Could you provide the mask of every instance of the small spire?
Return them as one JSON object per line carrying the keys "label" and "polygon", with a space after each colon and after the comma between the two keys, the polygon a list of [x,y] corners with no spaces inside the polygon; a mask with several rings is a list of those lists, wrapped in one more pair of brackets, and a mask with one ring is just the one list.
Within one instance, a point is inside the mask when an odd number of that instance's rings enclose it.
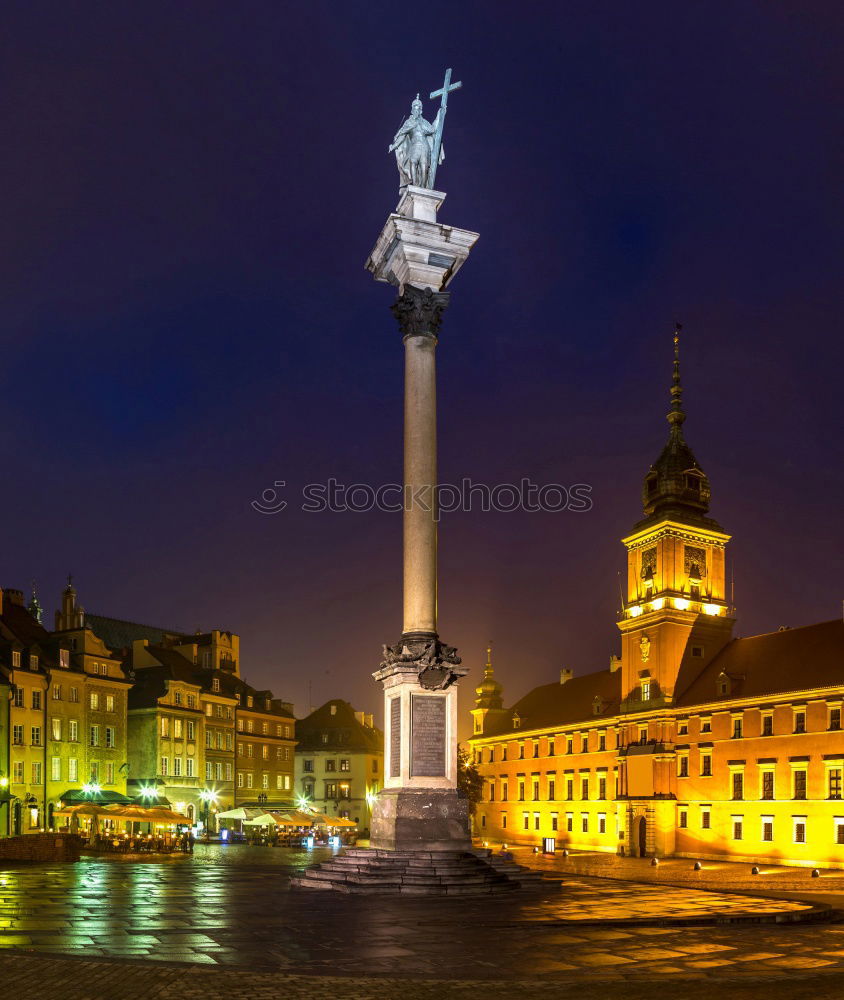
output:
{"label": "small spire", "polygon": [[68,573],[67,580],[67,590],[69,591],[73,589],[73,578],[72,573]]}
{"label": "small spire", "polygon": [[685,419],[685,414],[682,407],[682,390],[680,374],[679,345],[679,339],[682,326],[679,322],[675,324],[673,337],[674,347],[673,375],[670,393],[671,399],[671,409],[667,417],[673,433],[681,435],[681,426]]}
{"label": "small spire", "polygon": [[492,658],[492,641],[489,641],[486,652],[487,652],[487,658],[485,666],[485,678],[491,677],[493,673]]}
{"label": "small spire", "polygon": [[36,582],[34,579],[31,583],[31,598],[27,609],[35,620],[43,624],[43,609],[37,597]]}

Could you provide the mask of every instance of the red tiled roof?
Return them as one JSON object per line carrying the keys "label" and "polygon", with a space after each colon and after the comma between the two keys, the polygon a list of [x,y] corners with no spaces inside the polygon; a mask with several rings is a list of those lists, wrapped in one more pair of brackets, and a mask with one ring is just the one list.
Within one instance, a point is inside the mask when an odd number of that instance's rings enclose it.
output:
{"label": "red tiled roof", "polygon": [[[483,736],[510,734],[517,736],[521,731],[568,725],[574,723],[594,724],[602,718],[612,717],[618,712],[621,690],[621,670],[606,670],[571,678],[565,684],[555,683],[541,686],[531,691],[500,716],[490,716],[486,719]],[[517,712],[521,720],[518,730],[513,727],[513,714]],[[595,697],[600,699],[600,712],[595,712]]]}
{"label": "red tiled roof", "polygon": [[[723,699],[751,697],[834,686],[844,687],[844,622],[840,619],[798,628],[791,628],[757,636],[731,640],[676,699],[677,706],[688,706]],[[723,671],[730,679],[730,694],[718,695],[718,678]]]}

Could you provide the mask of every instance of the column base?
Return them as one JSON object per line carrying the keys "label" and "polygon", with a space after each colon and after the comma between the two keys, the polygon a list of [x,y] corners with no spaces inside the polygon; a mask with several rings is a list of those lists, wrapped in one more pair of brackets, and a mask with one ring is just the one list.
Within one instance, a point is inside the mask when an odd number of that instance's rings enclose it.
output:
{"label": "column base", "polygon": [[456,789],[384,789],[379,794],[372,808],[370,844],[373,848],[394,851],[462,851],[471,849],[468,801],[458,795]]}

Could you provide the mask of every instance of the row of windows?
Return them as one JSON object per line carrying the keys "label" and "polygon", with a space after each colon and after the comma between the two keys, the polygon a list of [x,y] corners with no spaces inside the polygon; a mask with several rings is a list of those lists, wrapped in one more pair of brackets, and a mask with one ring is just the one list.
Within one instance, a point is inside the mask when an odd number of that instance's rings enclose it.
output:
{"label": "row of windows", "polygon": [[222,731],[218,730],[216,731],[206,728],[205,735],[205,746],[209,749],[226,750],[231,751],[233,748],[233,736],[231,732]]}
{"label": "row of windows", "polygon": [[[246,744],[242,742],[238,742],[238,755],[241,756],[253,757],[254,749],[254,745],[250,743]],[[291,751],[289,747],[275,747],[275,759],[289,761],[291,756]],[[269,759],[270,755],[270,746],[266,744],[259,744],[262,759]]]}
{"label": "row of windows", "polygon": [[[497,759],[494,751],[498,750],[498,760],[503,762],[508,760],[508,744],[503,744],[496,748],[492,746],[487,748],[487,762],[492,763]],[[591,749],[600,752],[607,750],[607,735],[605,731],[601,731],[597,734],[597,743]],[[586,753],[590,751],[590,734],[584,733],[579,736],[579,752]],[[575,754],[575,736],[566,736],[565,741],[565,754]],[[547,756],[556,756],[556,737],[550,737],[547,741]],[[517,747],[515,759],[525,759],[525,744],[520,742]],[[535,759],[540,756],[539,751],[540,747],[539,740],[533,740],[531,757]],[[475,763],[483,763],[483,750],[475,750]]]}
{"label": "row of windows", "polygon": [[[247,772],[237,771],[237,787],[241,788],[245,787],[250,789],[254,787],[254,777],[253,772]],[[282,775],[278,774],[276,777],[276,789],[287,791],[291,790],[291,778],[289,774]],[[260,787],[265,790],[270,789],[270,775],[264,771],[260,776]]]}
{"label": "row of windows", "polygon": [[205,767],[205,774],[206,780],[228,781],[232,780],[233,767],[232,763],[213,762],[207,761]]}
{"label": "row of windows", "polygon": [[[54,717],[51,721],[51,740],[55,742],[62,741],[62,720]],[[116,745],[116,731],[114,727],[106,726],[103,731],[104,735],[104,746],[113,749]],[[15,724],[12,728],[12,745],[24,746],[24,726]],[[99,746],[101,739],[101,726],[92,724],[89,728],[89,746]],[[42,726],[30,726],[30,745],[35,746],[43,746],[42,737]],[[79,728],[77,720],[68,720],[68,742],[79,742]]]}
{"label": "row of windows", "polygon": [[[807,713],[804,707],[792,708],[791,728],[774,727],[774,709],[761,710],[759,732],[748,733],[745,724],[744,713],[731,713],[731,739],[741,739],[751,737],[796,734],[807,733]],[[841,731],[841,708],[838,704],[827,706],[827,731]],[[711,717],[705,716],[699,720],[699,734],[712,734]],[[689,724],[687,720],[678,720],[678,736],[689,735]]]}
{"label": "row of windows", "polygon": [[[793,815],[791,819],[791,839],[794,844],[807,844],[808,817],[804,815]],[[775,817],[771,815],[763,815],[759,820],[759,841],[764,842],[773,842],[775,831]],[[746,839],[747,826],[744,815],[731,815],[730,820],[731,840],[738,841]],[[844,817],[833,817],[833,842],[839,845],[844,845]],[[711,830],[711,806],[700,807],[699,826],[702,830]],[[678,828],[689,829],[689,809],[681,806],[678,810]]]}
{"label": "row of windows", "polygon": [[[324,760],[324,768],[326,772],[335,772],[339,769],[340,772],[349,772],[351,769],[351,761],[347,758],[334,759],[329,758]],[[303,759],[303,770],[307,773],[314,773],[314,759]],[[372,760],[372,769],[375,774],[378,770],[378,764],[377,760]]]}
{"label": "row of windows", "polygon": [[[524,812],[522,816],[522,830],[527,831],[540,831],[542,819],[541,814],[536,812],[532,813]],[[607,813],[597,813],[597,834],[607,834]],[[590,833],[590,818],[588,813],[580,813],[580,833]],[[551,812],[549,819],[549,827],[552,832],[560,831],[560,821],[558,812]],[[575,822],[575,817],[573,813],[565,813],[565,830],[570,833],[574,832]],[[508,829],[508,814],[503,811],[500,815],[500,824],[503,829]],[[486,815],[481,816],[481,826],[486,827]]]}
{"label": "row of windows", "polygon": [[[77,758],[70,758],[66,760],[66,774],[63,774],[63,759],[59,757],[51,757],[50,780],[56,782],[67,781],[73,783],[79,781],[79,767]],[[102,770],[98,761],[90,762],[90,781],[97,782],[103,780],[105,784],[114,784],[115,778],[115,762],[106,762]],[[13,761],[12,768],[12,782],[19,784],[24,782],[25,766],[24,761]],[[31,784],[39,786],[42,782],[42,763],[37,761],[31,763]]]}
{"label": "row of windows", "polygon": [[[842,765],[837,763],[826,765],[826,797],[830,799],[841,799],[844,786]],[[775,765],[760,765],[759,798],[763,800],[773,800],[775,796]],[[794,799],[806,799],[808,771],[806,767],[791,767],[790,797]],[[732,799],[737,800],[745,799],[745,776],[743,768],[731,767],[730,785]],[[711,753],[701,753],[699,777],[712,777],[712,760]],[[689,777],[689,762],[687,754],[678,757],[678,777],[683,778]]]}
{"label": "row of windows", "polygon": [[[116,703],[114,694],[103,694],[92,690],[89,694],[89,706],[91,710],[114,713]],[[25,708],[25,689],[18,687],[14,690],[13,703],[14,707]],[[31,690],[31,709],[42,710],[42,693],[41,689]],[[55,683],[52,687],[52,700],[57,701],[63,700],[63,686]],[[73,703],[79,703],[79,689],[72,685],[68,690],[68,700]]]}
{"label": "row of windows", "polygon": [[[352,797],[352,791],[350,782],[340,782],[324,781],[324,799],[348,799]],[[310,784],[306,784],[304,790],[306,799],[314,796],[314,785]]]}
{"label": "row of windows", "polygon": [[[607,778],[603,776],[598,776],[597,784],[591,787],[596,789],[596,800],[607,800]],[[590,799],[590,777],[581,777],[579,789],[580,799],[585,801]],[[575,779],[571,778],[564,781],[565,800],[575,800]],[[555,778],[549,778],[547,784],[547,801],[556,801],[557,782]],[[537,777],[530,782],[531,797],[532,801],[539,801],[541,797],[540,790],[540,781]],[[509,801],[509,782],[504,778],[501,782],[501,801]],[[518,780],[518,801],[526,801],[526,781]],[[489,781],[488,786],[488,801],[495,801],[496,791],[495,781]]]}
{"label": "row of windows", "polygon": [[[237,728],[240,733],[244,731],[251,733],[260,731],[261,735],[270,735],[270,725],[267,721],[262,722],[260,730],[255,729],[254,720],[238,718],[237,723]],[[275,737],[291,738],[292,730],[290,724],[275,724]]]}
{"label": "row of windows", "polygon": [[[747,734],[745,727],[744,715],[735,712],[732,716],[731,739],[741,739],[756,735],[767,736],[791,734],[802,734],[808,732],[806,708],[794,708],[791,728],[781,732],[775,731],[773,709],[762,711],[759,733]],[[597,735],[597,746],[590,747],[589,733],[580,734],[578,752],[603,751],[607,749],[606,732],[600,731]],[[827,708],[827,731],[841,731],[841,706],[835,705]],[[702,716],[699,721],[699,735],[712,734],[712,721],[710,716]],[[645,744],[649,738],[648,725],[642,725],[637,729],[635,740]],[[565,740],[565,754],[575,753],[576,736],[559,737]],[[678,720],[677,736],[689,735],[689,720]],[[548,737],[547,756],[554,756],[556,752],[556,737]],[[508,760],[508,744],[502,744],[498,748],[498,761]],[[532,758],[539,758],[539,740],[532,740]],[[525,759],[525,743],[518,743],[517,759]],[[495,747],[487,747],[487,762],[495,762]],[[475,750],[475,763],[483,763],[483,750]]]}

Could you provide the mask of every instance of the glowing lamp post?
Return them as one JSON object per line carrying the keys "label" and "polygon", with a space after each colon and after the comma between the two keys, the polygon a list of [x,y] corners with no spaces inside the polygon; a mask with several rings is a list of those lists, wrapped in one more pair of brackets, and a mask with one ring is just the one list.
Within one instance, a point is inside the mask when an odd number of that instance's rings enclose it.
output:
{"label": "glowing lamp post", "polygon": [[216,803],[217,799],[217,795],[214,791],[207,789],[203,789],[200,793],[200,798],[203,804],[203,813],[204,835],[207,842],[209,835],[209,820],[211,807],[212,803]]}

